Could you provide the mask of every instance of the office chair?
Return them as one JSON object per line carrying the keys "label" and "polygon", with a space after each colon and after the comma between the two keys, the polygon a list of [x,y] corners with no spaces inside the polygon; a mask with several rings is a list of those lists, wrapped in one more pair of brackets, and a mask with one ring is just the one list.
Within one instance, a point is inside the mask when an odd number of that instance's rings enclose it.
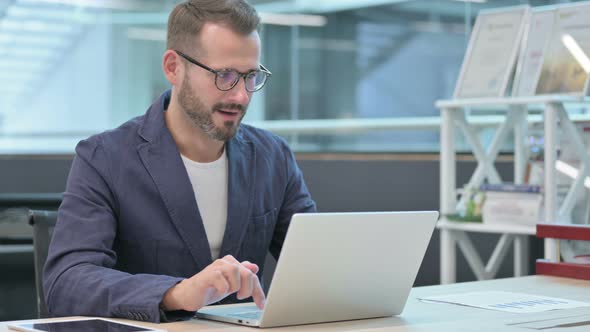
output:
{"label": "office chair", "polygon": [[47,258],[49,245],[52,233],[57,220],[57,211],[29,210],[29,223],[33,228],[34,256],[35,279],[37,299],[38,317],[41,318],[45,318],[49,317],[47,307],[44,299],[43,284],[42,280],[44,264]]}

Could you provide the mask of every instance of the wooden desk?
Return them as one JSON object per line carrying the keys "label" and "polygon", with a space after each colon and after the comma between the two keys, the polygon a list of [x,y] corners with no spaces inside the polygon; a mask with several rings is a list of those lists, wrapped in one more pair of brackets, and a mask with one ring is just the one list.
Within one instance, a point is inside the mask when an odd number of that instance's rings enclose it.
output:
{"label": "wooden desk", "polygon": [[[413,289],[404,311],[401,316],[383,318],[309,325],[268,329],[270,331],[356,331],[369,332],[402,331],[410,332],[421,331],[451,332],[462,331],[475,331],[479,332],[496,331],[535,331],[508,325],[516,323],[561,316],[580,314],[590,315],[590,307],[546,312],[533,314],[516,314],[448,304],[424,303],[418,300],[419,297],[485,290],[498,290],[524,292],[532,294],[550,296],[582,301],[588,301],[590,297],[590,281],[544,276],[530,276],[524,277],[471,282],[436,286],[418,287]],[[139,323],[143,325],[166,330],[171,332],[206,331],[212,332],[257,331],[267,331],[229,324],[196,320],[162,324]],[[571,332],[588,331],[589,326],[581,326],[550,330],[554,332],[565,331]],[[7,329],[8,322],[1,322],[0,327],[0,332],[12,331]]]}

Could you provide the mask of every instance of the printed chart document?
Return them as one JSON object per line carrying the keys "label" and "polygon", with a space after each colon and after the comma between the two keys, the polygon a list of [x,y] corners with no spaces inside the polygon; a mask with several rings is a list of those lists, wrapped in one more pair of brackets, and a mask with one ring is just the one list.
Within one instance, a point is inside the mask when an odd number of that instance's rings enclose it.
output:
{"label": "printed chart document", "polygon": [[590,330],[590,311],[588,307],[579,307],[581,308],[571,309],[565,311],[561,310],[557,310],[529,315],[516,316],[511,320],[506,322],[507,327],[508,326],[523,328],[522,332],[527,332],[523,329],[536,330],[548,330],[552,332],[556,330],[549,330],[552,329],[559,329],[559,331],[569,331],[574,332],[581,331],[586,332]]}
{"label": "printed chart document", "polygon": [[447,303],[488,309],[516,313],[532,313],[552,310],[582,307],[590,307],[590,303],[558,298],[539,296],[521,293],[498,291],[486,291],[484,292],[474,292],[437,296],[433,296],[420,298],[421,301],[428,302]]}
{"label": "printed chart document", "polygon": [[518,327],[539,330],[553,329],[560,328],[576,328],[576,331],[588,331],[590,328],[590,315],[585,315],[569,316],[565,317],[543,320],[534,321],[517,324],[510,324],[510,325]]}

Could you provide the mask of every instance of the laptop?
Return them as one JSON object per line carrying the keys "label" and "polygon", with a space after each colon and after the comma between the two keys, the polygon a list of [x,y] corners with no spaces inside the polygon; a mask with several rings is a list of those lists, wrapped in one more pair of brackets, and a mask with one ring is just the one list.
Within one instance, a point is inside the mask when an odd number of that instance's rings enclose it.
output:
{"label": "laptop", "polygon": [[264,328],[271,327],[383,317],[401,314],[419,269],[439,215],[435,210],[415,212],[320,213],[295,214],[292,218],[268,293],[264,310],[260,310],[253,304],[249,305],[240,304],[205,307],[197,312],[195,317]]}

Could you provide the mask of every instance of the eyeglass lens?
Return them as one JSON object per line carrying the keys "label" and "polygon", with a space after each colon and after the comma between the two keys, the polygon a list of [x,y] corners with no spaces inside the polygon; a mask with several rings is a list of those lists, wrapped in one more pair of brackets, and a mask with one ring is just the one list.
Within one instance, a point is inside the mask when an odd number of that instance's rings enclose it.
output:
{"label": "eyeglass lens", "polygon": [[[218,88],[222,90],[228,90],[234,87],[237,83],[241,76],[237,71],[233,70],[225,70],[217,72],[216,83]],[[245,76],[246,90],[252,92],[259,90],[264,84],[266,80],[267,76],[264,72],[260,71],[254,71]]]}

